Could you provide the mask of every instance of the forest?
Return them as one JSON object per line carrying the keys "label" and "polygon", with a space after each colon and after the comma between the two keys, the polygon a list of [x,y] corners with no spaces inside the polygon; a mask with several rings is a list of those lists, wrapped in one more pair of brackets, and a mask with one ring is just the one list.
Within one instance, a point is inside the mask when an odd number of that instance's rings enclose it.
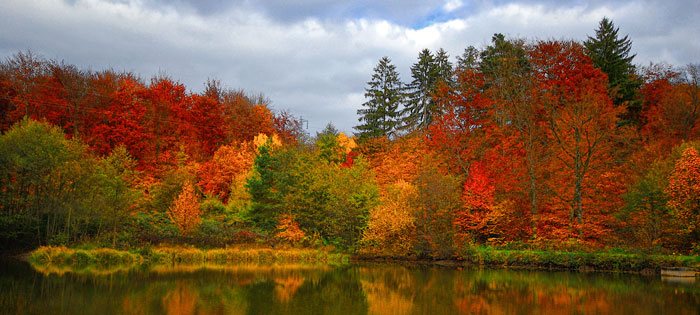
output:
{"label": "forest", "polygon": [[635,65],[631,42],[609,19],[603,19],[593,35],[582,42],[566,40],[526,40],[495,34],[486,48],[467,47],[453,65],[446,50],[422,50],[410,70],[410,82],[404,83],[389,56],[380,58],[369,79],[354,136],[340,132],[331,124],[311,137],[293,113],[273,110],[267,97],[224,88],[217,80],[208,80],[202,92],[192,92],[172,78],[158,76],[146,81],[133,73],[112,70],[90,71],[42,57],[30,51],[17,53],[0,64],[0,250],[27,250],[43,245],[73,246],[83,244],[124,249],[163,244],[216,248],[242,244],[276,247],[329,248],[366,257],[457,259],[476,247],[584,251],[621,250],[666,254],[700,254],[700,65],[673,66],[663,64]]}

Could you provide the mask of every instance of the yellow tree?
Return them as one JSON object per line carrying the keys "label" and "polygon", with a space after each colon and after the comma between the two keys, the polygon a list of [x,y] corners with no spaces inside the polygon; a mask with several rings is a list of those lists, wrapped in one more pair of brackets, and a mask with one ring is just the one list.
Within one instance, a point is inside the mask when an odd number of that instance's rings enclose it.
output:
{"label": "yellow tree", "polygon": [[381,205],[371,210],[367,228],[364,232],[363,241],[363,251],[371,254],[380,253],[386,255],[391,255],[402,256],[409,255],[415,242],[415,206],[418,195],[418,189],[412,184],[399,179],[399,181],[386,187],[381,196]]}
{"label": "yellow tree", "polygon": [[666,191],[669,196],[669,206],[674,210],[679,222],[685,226],[685,231],[690,237],[695,247],[699,246],[698,239],[700,235],[700,157],[694,148],[690,147],[683,151],[681,158],[676,163],[673,172],[669,180],[669,184]]}
{"label": "yellow tree", "polygon": [[195,194],[193,184],[189,182],[184,185],[182,190],[168,211],[169,218],[173,221],[181,233],[184,235],[191,233],[197,227],[201,221],[201,212],[197,198]]}

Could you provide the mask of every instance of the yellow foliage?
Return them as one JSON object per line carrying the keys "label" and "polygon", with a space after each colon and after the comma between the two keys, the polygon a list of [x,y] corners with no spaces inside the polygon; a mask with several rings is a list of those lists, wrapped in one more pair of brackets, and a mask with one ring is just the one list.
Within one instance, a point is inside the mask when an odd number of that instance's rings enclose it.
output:
{"label": "yellow foliage", "polygon": [[183,187],[182,191],[168,211],[168,215],[178,228],[181,233],[186,235],[193,231],[198,226],[201,221],[201,211],[199,207],[199,203],[195,194],[194,189],[192,184],[188,182]]}
{"label": "yellow foliage", "polygon": [[291,215],[283,215],[279,220],[277,228],[278,232],[275,236],[280,239],[294,244],[300,241],[305,237],[305,233],[300,229],[297,223]]}
{"label": "yellow foliage", "polygon": [[363,242],[367,246],[363,249],[371,253],[376,251],[383,254],[403,256],[409,254],[415,240],[415,201],[418,195],[418,190],[413,184],[400,180],[397,183],[389,185],[381,197],[381,205],[371,210],[368,225],[363,237]]}
{"label": "yellow foliage", "polygon": [[257,150],[258,149],[269,142],[271,148],[277,148],[282,146],[282,143],[280,139],[277,135],[278,134],[272,134],[271,138],[265,134],[261,133],[254,137],[254,138],[253,142]]}
{"label": "yellow foliage", "polygon": [[240,210],[245,209],[249,206],[251,201],[251,197],[245,185],[248,179],[254,171],[249,170],[245,173],[241,173],[234,175],[233,179],[231,183],[228,204],[236,209]]}
{"label": "yellow foliage", "polygon": [[350,137],[346,136],[343,132],[340,132],[337,137],[337,140],[339,147],[343,150],[345,154],[349,154],[352,150],[356,148],[357,146],[356,142],[354,141],[354,137]]}

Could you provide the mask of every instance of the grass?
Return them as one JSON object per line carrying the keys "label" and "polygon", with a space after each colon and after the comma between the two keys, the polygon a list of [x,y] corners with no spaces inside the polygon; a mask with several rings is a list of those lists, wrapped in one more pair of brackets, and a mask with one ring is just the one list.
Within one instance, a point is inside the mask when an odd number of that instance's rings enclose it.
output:
{"label": "grass", "polygon": [[[39,272],[62,274],[68,272],[110,273],[117,272],[140,266],[239,266],[246,265],[261,266],[284,265],[307,265],[324,266],[347,265],[349,260],[348,255],[328,251],[309,249],[234,248],[202,249],[191,247],[169,246],[160,246],[135,249],[130,251],[123,251],[105,248],[87,248],[41,247],[29,254],[28,260]],[[591,252],[499,249],[491,247],[471,247],[459,254],[459,259],[462,263],[481,266],[514,267],[536,269],[555,269],[642,272],[658,272],[665,267],[687,267],[700,268],[700,256],[652,255],[614,251],[602,252]]]}
{"label": "grass", "polygon": [[348,263],[348,255],[319,250],[307,249],[232,248],[212,249],[201,249],[190,247],[168,247],[142,248],[129,251],[123,251],[106,248],[80,249],[61,247],[43,246],[28,254],[28,260],[36,270],[46,274],[54,273],[63,274],[68,272],[106,274],[122,271],[141,266],[163,266],[186,265],[199,266],[207,264],[224,266],[237,265],[344,265]]}
{"label": "grass", "polygon": [[233,248],[209,249],[209,250],[185,247],[158,247],[151,250],[150,256],[153,262],[159,263],[178,264],[200,264],[204,263],[219,264],[308,264],[341,265],[348,263],[348,256],[344,254],[333,253],[324,251],[309,249],[277,249],[263,248],[243,249]]}
{"label": "grass", "polygon": [[572,270],[591,269],[601,271],[630,271],[634,272],[649,271],[657,272],[664,267],[700,267],[700,256],[650,255],[631,253],[609,252],[579,252],[555,251],[519,250],[496,249],[489,247],[473,247],[460,255],[465,262],[473,264],[491,266],[544,268],[551,269],[567,269]]}

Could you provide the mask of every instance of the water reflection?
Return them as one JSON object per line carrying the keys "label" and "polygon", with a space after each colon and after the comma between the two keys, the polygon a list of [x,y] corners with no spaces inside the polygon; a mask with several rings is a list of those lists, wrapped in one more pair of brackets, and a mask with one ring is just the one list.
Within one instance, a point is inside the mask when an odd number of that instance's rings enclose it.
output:
{"label": "water reflection", "polygon": [[338,268],[301,266],[161,266],[145,270],[124,270],[90,273],[85,271],[75,272],[68,270],[35,270],[23,262],[0,263],[0,309],[6,314],[513,314],[587,314],[592,313],[615,314],[696,314],[700,306],[700,284],[665,282],[658,278],[627,275],[493,270],[460,270],[432,267],[410,267],[390,265],[366,265]]}

